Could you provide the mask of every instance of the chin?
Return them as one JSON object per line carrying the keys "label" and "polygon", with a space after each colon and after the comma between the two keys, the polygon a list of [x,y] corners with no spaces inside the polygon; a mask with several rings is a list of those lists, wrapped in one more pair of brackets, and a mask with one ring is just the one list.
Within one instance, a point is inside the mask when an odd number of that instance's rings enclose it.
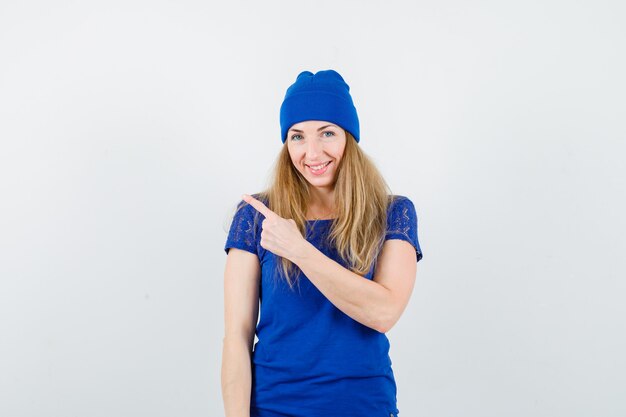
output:
{"label": "chin", "polygon": [[330,187],[334,184],[332,181],[326,180],[321,181],[316,179],[307,179],[307,180],[312,186],[319,187]]}

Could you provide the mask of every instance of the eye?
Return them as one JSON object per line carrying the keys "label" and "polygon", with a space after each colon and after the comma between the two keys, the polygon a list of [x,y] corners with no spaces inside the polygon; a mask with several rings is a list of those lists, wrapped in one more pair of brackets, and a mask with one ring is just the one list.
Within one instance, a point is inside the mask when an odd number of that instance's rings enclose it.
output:
{"label": "eye", "polygon": [[323,132],[324,134],[329,133],[330,135],[331,136],[327,136],[325,137],[330,137],[335,135],[335,133],[331,131],[327,131]]}
{"label": "eye", "polygon": [[295,140],[299,140],[295,137],[301,137],[301,135],[297,134],[293,134],[291,137],[291,139],[295,141]]}

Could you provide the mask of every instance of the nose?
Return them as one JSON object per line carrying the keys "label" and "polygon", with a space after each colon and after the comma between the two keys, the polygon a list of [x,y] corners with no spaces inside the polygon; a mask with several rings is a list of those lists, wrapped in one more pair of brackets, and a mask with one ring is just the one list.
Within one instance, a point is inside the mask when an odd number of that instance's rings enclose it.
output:
{"label": "nose", "polygon": [[323,143],[316,139],[312,139],[314,140],[309,140],[307,143],[307,147],[306,151],[307,157],[310,160],[314,160],[323,153]]}

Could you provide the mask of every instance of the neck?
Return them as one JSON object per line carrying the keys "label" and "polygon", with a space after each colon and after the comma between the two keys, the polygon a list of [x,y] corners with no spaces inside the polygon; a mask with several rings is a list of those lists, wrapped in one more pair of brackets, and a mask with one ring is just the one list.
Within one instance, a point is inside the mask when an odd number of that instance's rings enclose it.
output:
{"label": "neck", "polygon": [[311,187],[310,194],[310,199],[308,205],[309,218],[326,218],[331,215],[334,208],[334,189],[322,189],[315,187]]}

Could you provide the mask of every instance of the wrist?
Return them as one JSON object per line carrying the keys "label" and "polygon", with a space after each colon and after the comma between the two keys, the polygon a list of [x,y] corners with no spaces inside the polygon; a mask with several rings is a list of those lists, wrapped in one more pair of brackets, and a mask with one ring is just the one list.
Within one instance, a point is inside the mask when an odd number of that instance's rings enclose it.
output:
{"label": "wrist", "polygon": [[301,242],[294,250],[292,255],[289,260],[296,265],[299,266],[308,259],[312,257],[314,253],[317,249],[309,242],[303,238]]}

